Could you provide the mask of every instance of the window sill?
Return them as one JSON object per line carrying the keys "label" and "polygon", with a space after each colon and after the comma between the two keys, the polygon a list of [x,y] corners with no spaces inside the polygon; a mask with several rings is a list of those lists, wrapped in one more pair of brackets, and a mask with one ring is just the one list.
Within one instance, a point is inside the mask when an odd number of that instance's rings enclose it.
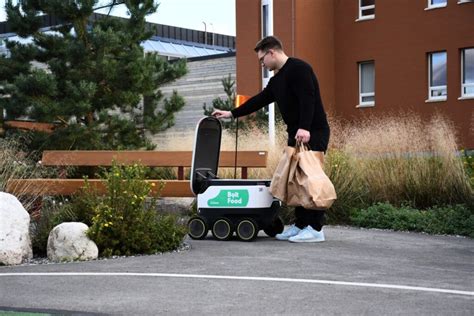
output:
{"label": "window sill", "polygon": [[425,100],[425,103],[429,103],[442,102],[446,102],[447,100],[447,98],[441,98],[439,99],[429,99]]}
{"label": "window sill", "polygon": [[368,104],[362,104],[356,105],[356,108],[366,108],[375,107],[375,103],[370,103]]}
{"label": "window sill", "polygon": [[360,22],[364,21],[373,20],[376,18],[374,17],[376,16],[373,15],[369,16],[361,17],[355,20],[355,22]]}
{"label": "window sill", "polygon": [[458,1],[457,4],[463,4],[470,3],[474,3],[473,1]]}
{"label": "window sill", "polygon": [[428,7],[424,9],[426,11],[438,9],[442,8],[446,8],[447,6],[447,4],[443,5],[437,6],[434,6]]}
{"label": "window sill", "polygon": [[474,99],[474,95],[470,95],[472,96],[463,96],[458,98],[458,100],[472,100]]}

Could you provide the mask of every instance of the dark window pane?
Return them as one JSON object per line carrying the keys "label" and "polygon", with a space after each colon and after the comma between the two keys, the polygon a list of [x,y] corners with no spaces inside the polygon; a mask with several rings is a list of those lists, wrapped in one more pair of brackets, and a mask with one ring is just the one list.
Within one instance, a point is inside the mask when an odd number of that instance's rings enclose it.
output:
{"label": "dark window pane", "polygon": [[265,37],[267,36],[269,32],[268,31],[268,5],[264,5],[262,8],[262,36]]}
{"label": "dark window pane", "polygon": [[368,10],[363,10],[362,12],[362,16],[375,15],[375,9],[366,9]]}

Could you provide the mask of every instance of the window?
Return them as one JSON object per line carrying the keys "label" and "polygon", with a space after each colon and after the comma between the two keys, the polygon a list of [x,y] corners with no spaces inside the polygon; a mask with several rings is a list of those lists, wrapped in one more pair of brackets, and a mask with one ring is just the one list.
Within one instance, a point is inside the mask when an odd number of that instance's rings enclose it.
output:
{"label": "window", "polygon": [[428,59],[429,69],[429,89],[428,100],[439,101],[447,100],[447,53],[444,51],[440,52],[430,53]]}
{"label": "window", "polygon": [[447,0],[428,0],[428,9],[437,8],[446,7],[447,5]]}
{"label": "window", "polygon": [[359,63],[359,107],[369,106],[373,106],[375,103],[375,91],[374,87],[375,83],[375,68],[374,61],[363,62]]}
{"label": "window", "polygon": [[[261,30],[262,38],[273,34],[273,0],[261,0],[261,22],[262,28]],[[263,85],[265,87],[269,80],[272,75],[268,69],[264,68],[262,70],[262,76],[264,80]]]}
{"label": "window", "polygon": [[461,50],[461,79],[462,77],[461,86],[461,97],[467,97],[471,98],[474,97],[474,48],[469,48]]}
{"label": "window", "polygon": [[376,18],[375,17],[375,0],[359,0],[359,20],[370,19]]}

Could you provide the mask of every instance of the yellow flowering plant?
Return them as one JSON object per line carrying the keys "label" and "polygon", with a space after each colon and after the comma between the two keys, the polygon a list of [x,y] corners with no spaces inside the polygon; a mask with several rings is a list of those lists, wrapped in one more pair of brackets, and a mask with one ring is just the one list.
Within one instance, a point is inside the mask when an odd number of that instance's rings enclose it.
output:
{"label": "yellow flowering plant", "polygon": [[98,244],[101,255],[106,256],[117,255],[148,254],[176,249],[181,244],[186,232],[184,227],[178,224],[176,218],[170,215],[166,215],[156,210],[156,199],[159,195],[160,188],[156,189],[154,184],[146,181],[145,176],[147,168],[137,164],[125,166],[115,164],[108,170],[103,170],[101,177],[105,181],[106,194],[101,194],[92,190],[85,190],[89,196],[88,201],[92,210],[91,225],[87,235]]}

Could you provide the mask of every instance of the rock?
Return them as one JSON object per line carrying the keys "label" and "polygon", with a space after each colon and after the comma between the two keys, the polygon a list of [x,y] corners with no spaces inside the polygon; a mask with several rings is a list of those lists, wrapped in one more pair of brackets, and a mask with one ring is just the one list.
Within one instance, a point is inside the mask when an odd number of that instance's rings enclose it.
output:
{"label": "rock", "polygon": [[15,265],[20,264],[24,261],[32,258],[32,252],[31,241],[29,233],[30,217],[28,213],[16,197],[8,193],[0,192],[0,265]]}
{"label": "rock", "polygon": [[170,213],[178,215],[189,215],[192,205],[196,198],[159,198],[156,205],[156,209],[161,212]]}
{"label": "rock", "polygon": [[87,237],[86,232],[88,227],[85,223],[71,222],[67,222],[56,226],[49,234],[47,248],[47,253],[48,259],[55,262],[74,261],[78,260],[80,261],[97,259],[98,255],[98,247],[92,240]]}

